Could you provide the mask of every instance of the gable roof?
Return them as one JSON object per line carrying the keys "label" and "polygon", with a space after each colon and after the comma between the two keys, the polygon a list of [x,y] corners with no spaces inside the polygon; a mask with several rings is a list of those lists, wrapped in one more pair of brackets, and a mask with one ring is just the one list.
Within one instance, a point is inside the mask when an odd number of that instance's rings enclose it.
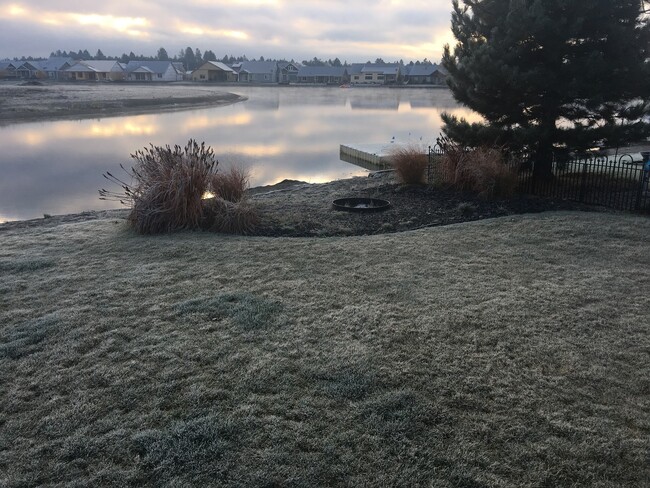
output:
{"label": "gable roof", "polygon": [[105,72],[124,71],[123,66],[118,62],[113,60],[97,61],[92,60],[88,61],[80,61],[75,64],[69,68],[65,71],[84,72]]}
{"label": "gable roof", "polygon": [[126,68],[126,72],[148,72],[156,74],[164,74],[168,69],[170,65],[177,71],[180,69],[175,65],[177,64],[170,61],[134,61],[132,60],[127,63]]}
{"label": "gable roof", "polygon": [[203,69],[208,65],[222,71],[235,73],[235,71],[224,63],[216,61],[207,61],[202,65],[197,68],[198,69]]}
{"label": "gable roof", "polygon": [[41,69],[45,71],[58,71],[62,69],[67,63],[70,67],[74,64],[74,60],[69,57],[50,57],[49,59],[39,62]]}
{"label": "gable roof", "polygon": [[241,63],[241,67],[240,71],[245,71],[251,74],[272,74],[276,69],[277,63],[273,61],[245,61]]}
{"label": "gable roof", "polygon": [[400,68],[399,64],[381,65],[371,64],[367,64],[361,69],[361,73],[380,73],[386,75],[395,74],[395,75],[399,73]]}

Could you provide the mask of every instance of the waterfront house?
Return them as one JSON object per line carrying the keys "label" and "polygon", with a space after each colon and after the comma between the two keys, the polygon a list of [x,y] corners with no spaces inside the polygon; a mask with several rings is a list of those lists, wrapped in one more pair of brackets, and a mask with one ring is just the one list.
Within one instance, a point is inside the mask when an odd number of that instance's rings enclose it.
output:
{"label": "waterfront house", "polygon": [[185,72],[181,63],[169,61],[132,61],[127,62],[125,69],[126,73],[124,78],[130,81],[165,82],[183,81]]}
{"label": "waterfront house", "polygon": [[106,61],[80,61],[69,68],[65,70],[70,80],[83,81],[120,81],[125,79],[125,65],[113,60]]}
{"label": "waterfront house", "polygon": [[213,82],[237,82],[237,72],[222,62],[212,61],[207,61],[192,72],[191,77],[192,81]]}
{"label": "waterfront house", "polygon": [[0,79],[14,79],[18,78],[17,67],[22,63],[8,60],[2,60],[0,63]]}
{"label": "waterfront house", "polygon": [[50,57],[49,59],[38,62],[41,71],[44,72],[48,79],[56,81],[62,80],[66,78],[65,70],[71,67],[75,62],[71,57]]}
{"label": "waterfront house", "polygon": [[298,73],[302,65],[298,63],[288,62],[278,62],[278,83],[285,84],[294,83],[298,81]]}
{"label": "waterfront house", "polygon": [[339,85],[347,82],[347,72],[345,67],[319,66],[301,66],[297,74],[297,80],[299,83],[318,84],[334,84]]}
{"label": "waterfront house", "polygon": [[408,66],[404,77],[406,82],[411,85],[420,84],[442,85],[446,85],[446,70],[441,66],[431,63],[424,63],[420,64],[415,64]]}
{"label": "waterfront house", "polygon": [[43,71],[40,66],[38,61],[16,61],[10,63],[14,68],[15,78],[28,79],[44,78],[48,76]]}
{"label": "waterfront house", "polygon": [[277,83],[278,79],[278,66],[276,61],[244,61],[231,66],[238,74],[238,81],[241,83]]}
{"label": "waterfront house", "polygon": [[384,85],[389,84],[397,84],[401,77],[401,68],[398,63],[386,64],[364,63],[366,64],[354,63],[349,67],[350,84],[365,84],[380,84]]}

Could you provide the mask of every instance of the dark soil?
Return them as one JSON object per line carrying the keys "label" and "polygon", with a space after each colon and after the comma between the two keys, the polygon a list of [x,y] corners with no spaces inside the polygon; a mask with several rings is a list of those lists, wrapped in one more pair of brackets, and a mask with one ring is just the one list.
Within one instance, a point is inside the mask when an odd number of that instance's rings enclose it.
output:
{"label": "dark soil", "polygon": [[[404,231],[517,214],[564,210],[609,211],[605,208],[589,206],[569,201],[549,199],[523,195],[503,199],[487,200],[472,194],[425,185],[420,186],[404,185],[394,182],[391,175],[382,175],[377,178],[357,178],[319,185],[296,185],[285,190],[253,196],[253,200],[257,202],[262,221],[254,235],[278,237],[291,237],[359,235],[368,235]],[[364,213],[334,210],[332,200],[348,197],[369,197],[387,200],[392,204],[385,211]],[[372,184],[362,180],[374,180]]]}
{"label": "dark soil", "polygon": [[[259,213],[260,221],[253,235],[275,237],[315,237],[368,235],[398,232],[517,214],[564,210],[613,211],[602,207],[595,207],[569,201],[520,195],[505,199],[485,200],[473,194],[438,188],[429,185],[415,186],[396,183],[391,172],[373,173],[370,177],[358,177],[321,184],[309,184],[292,180],[286,180],[274,185],[249,189],[249,194]],[[127,209],[96,211],[0,224],[0,232],[16,228],[49,227],[70,223],[106,218],[125,219],[129,213]],[[385,211],[364,213],[335,210],[331,204],[336,198],[369,197],[387,200],[392,204]]]}

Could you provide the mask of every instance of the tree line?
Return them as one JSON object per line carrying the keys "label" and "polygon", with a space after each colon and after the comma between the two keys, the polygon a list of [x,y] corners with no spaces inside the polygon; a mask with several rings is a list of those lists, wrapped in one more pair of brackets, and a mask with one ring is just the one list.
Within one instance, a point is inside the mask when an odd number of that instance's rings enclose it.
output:
{"label": "tree line", "polygon": [[[113,60],[125,63],[132,61],[166,61],[181,62],[186,70],[194,70],[207,61],[216,61],[231,65],[238,62],[251,61],[296,62],[293,58],[289,60],[284,58],[266,58],[262,55],[258,58],[250,58],[245,55],[236,56],[227,54],[220,58],[211,50],[202,51],[198,48],[188,47],[171,56],[164,47],[160,47],[155,56],[139,54],[133,52],[123,53],[119,56],[107,56],[99,48],[94,55],[86,49],[75,51],[58,50],[50,52],[50,57],[68,57],[78,60]],[[318,57],[299,61],[303,66],[319,66],[346,67],[351,65],[347,60],[341,61],[339,57],[332,59],[322,59]],[[392,63],[407,66],[433,63],[425,57],[422,61],[416,60],[405,63],[403,59],[392,61],[386,61],[382,58],[376,58],[374,64],[387,64]],[[14,61],[37,61],[45,59],[43,58],[29,56],[15,57]],[[369,59],[366,63],[373,63]]]}

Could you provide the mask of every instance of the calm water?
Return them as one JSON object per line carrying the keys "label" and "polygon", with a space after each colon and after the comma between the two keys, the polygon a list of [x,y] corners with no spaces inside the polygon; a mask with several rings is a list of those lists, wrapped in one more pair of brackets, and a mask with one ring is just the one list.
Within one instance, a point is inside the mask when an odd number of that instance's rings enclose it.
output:
{"label": "calm water", "polygon": [[53,215],[117,207],[119,203],[99,201],[97,190],[110,184],[101,177],[106,170],[116,174],[120,173],[119,163],[131,166],[130,153],[151,143],[158,145],[184,145],[190,137],[212,146],[222,166],[240,162],[252,171],[252,186],[272,184],[287,178],[315,182],[322,182],[367,173],[364,169],[339,160],[339,145],[347,143],[387,143],[394,137],[398,140],[434,140],[441,129],[440,112],[445,111],[472,117],[466,109],[459,108],[448,90],[424,89],[265,87],[228,89],[248,97],[248,101],[230,106],[164,114],[22,124],[0,127],[0,221],[42,217],[46,213]]}

